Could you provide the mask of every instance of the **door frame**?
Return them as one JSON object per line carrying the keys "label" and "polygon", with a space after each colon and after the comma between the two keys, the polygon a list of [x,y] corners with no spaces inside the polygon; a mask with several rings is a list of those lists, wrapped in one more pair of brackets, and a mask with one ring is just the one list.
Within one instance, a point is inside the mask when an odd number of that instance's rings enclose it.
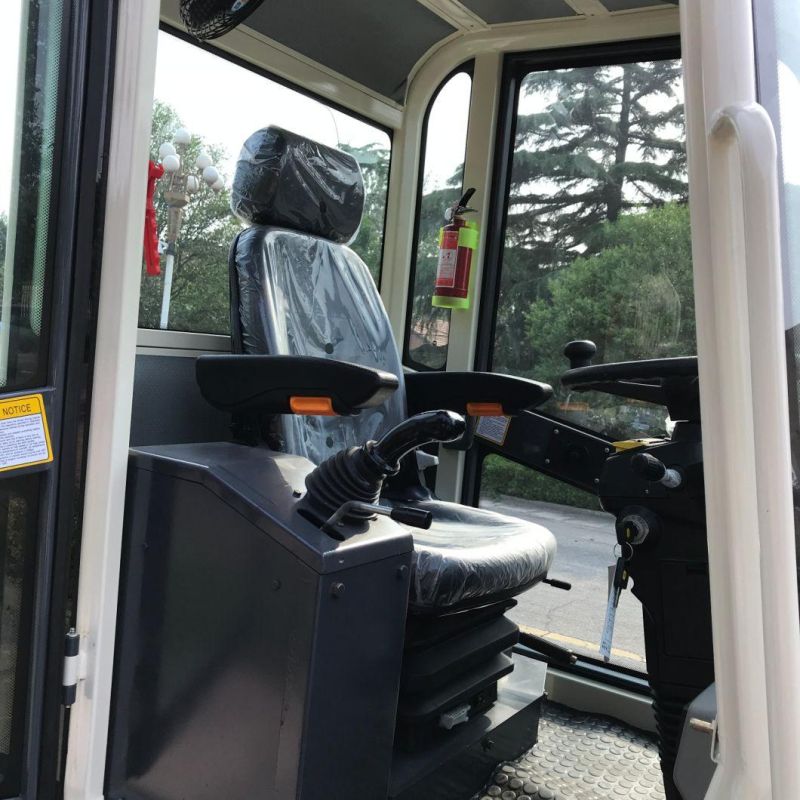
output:
{"label": "door frame", "polygon": [[[21,389],[12,386],[9,396],[41,393],[45,398],[54,458],[51,463],[4,473],[8,478],[30,474],[40,474],[38,517],[36,529],[31,645],[28,676],[25,686],[23,756],[21,767],[21,798],[56,797],[63,773],[63,727],[68,713],[62,705],[62,677],[64,661],[64,637],[73,611],[82,504],[89,400],[92,388],[93,347],[100,262],[98,255],[101,238],[96,221],[102,215],[104,182],[103,164],[113,45],[114,4],[92,3],[86,0],[63,3],[59,34],[60,44],[50,207],[48,219],[45,306],[48,317],[46,350],[42,347],[43,385]],[[27,15],[25,4],[21,4],[23,22]]]}
{"label": "door frame", "polygon": [[82,667],[76,702],[70,714],[65,771],[64,798],[94,800],[103,798],[123,517],[137,331],[138,304],[149,145],[159,17],[159,0],[116,0],[113,97],[111,105],[106,192],[98,314],[95,339],[94,378],[89,432],[76,618],[76,626],[83,642]]}
{"label": "door frame", "polygon": [[777,153],[771,121],[757,100],[753,0],[682,0],[680,11],[686,92],[687,125],[701,410],[704,422],[705,491],[708,528],[709,563],[719,730],[717,768],[706,798],[800,798],[800,772],[795,748],[800,738],[800,646],[785,343],[784,339]]}

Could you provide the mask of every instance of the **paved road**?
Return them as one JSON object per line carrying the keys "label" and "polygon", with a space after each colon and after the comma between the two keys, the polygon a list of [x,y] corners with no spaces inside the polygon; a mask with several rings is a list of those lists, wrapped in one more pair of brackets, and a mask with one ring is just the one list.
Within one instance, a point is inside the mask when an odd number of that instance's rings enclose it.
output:
{"label": "paved road", "polygon": [[[599,511],[591,511],[546,503],[504,497],[500,500],[481,499],[481,507],[540,523],[552,531],[558,541],[558,554],[549,576],[573,583],[570,593],[543,584],[518,597],[519,605],[509,614],[515,621],[576,651],[598,656],[598,647],[604,623],[608,586],[608,566],[614,562],[613,548],[616,541],[612,515]],[[617,613],[613,643],[613,661],[638,670],[644,670],[644,643],[640,603],[626,590],[621,598]]]}

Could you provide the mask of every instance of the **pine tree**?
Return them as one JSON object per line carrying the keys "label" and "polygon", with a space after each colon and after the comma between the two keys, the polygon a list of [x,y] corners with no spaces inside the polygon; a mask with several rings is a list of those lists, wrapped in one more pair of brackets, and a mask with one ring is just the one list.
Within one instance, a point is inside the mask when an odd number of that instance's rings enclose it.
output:
{"label": "pine tree", "polygon": [[531,73],[522,82],[515,138],[494,363],[497,369],[527,374],[534,366],[533,351],[526,327],[526,314],[533,301],[547,294],[548,278],[580,256],[595,253],[602,247],[601,225],[631,213],[687,199],[680,61],[657,61],[600,67],[587,67]]}

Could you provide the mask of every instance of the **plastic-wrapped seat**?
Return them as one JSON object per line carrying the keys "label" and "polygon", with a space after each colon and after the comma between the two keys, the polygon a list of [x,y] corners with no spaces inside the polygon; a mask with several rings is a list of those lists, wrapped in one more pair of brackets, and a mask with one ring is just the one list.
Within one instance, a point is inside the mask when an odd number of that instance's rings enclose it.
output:
{"label": "plastic-wrapped seat", "polygon": [[[240,153],[232,194],[232,210],[249,226],[235,239],[230,254],[232,335],[235,351],[242,353],[324,357],[379,368],[398,376],[399,388],[379,407],[365,410],[356,416],[277,416],[268,421],[267,442],[272,448],[304,456],[318,464],[340,450],[377,438],[407,417],[406,391],[401,361],[386,312],[369,270],[359,256],[346,245],[357,233],[363,212],[364,188],[358,164],[352,156],[272,126],[252,134]],[[411,611],[431,613],[474,607],[511,597],[545,578],[557,549],[551,532],[537,524],[434,499],[416,480],[416,469],[405,470],[406,486],[392,487],[391,499],[427,506],[434,514],[430,531],[414,531],[416,553],[410,603]]]}

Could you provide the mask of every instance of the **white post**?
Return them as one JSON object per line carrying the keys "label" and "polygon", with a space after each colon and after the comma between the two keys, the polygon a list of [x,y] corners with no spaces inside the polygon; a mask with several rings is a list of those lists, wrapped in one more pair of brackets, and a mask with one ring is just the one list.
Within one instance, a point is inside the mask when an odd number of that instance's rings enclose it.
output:
{"label": "white post", "polygon": [[[175,254],[168,250],[166,258],[160,320],[159,327],[163,330],[167,330],[170,307],[172,282]],[[174,245],[170,245],[171,250]]]}

